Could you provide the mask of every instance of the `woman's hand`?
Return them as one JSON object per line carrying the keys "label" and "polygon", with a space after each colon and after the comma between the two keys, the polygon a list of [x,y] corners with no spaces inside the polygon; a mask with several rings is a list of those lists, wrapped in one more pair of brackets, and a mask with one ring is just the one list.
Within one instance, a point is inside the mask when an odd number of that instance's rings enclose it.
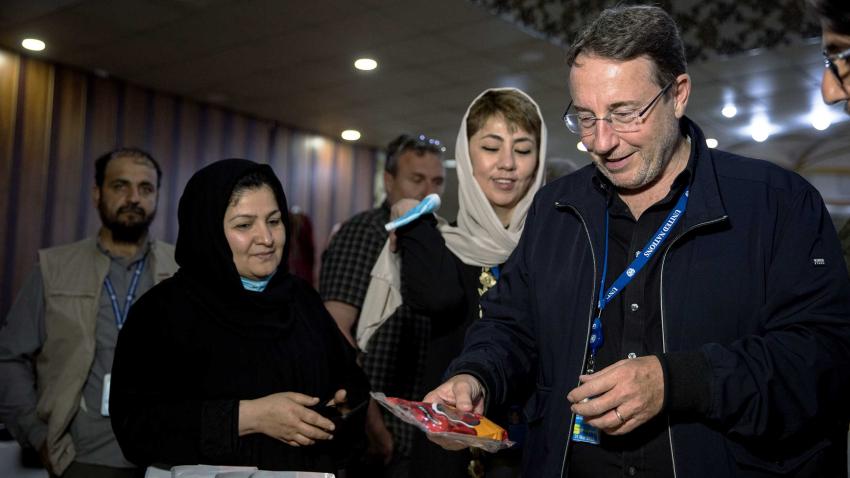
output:
{"label": "woman's hand", "polygon": [[341,414],[345,415],[351,411],[347,398],[347,391],[344,389],[340,389],[335,392],[334,396],[331,401],[327,403],[327,406],[332,406],[338,408]]}
{"label": "woman's hand", "polygon": [[391,220],[397,219],[414,207],[419,204],[420,200],[408,198],[404,198],[394,203],[391,207]]}
{"label": "woman's hand", "polygon": [[[283,392],[270,395],[254,400],[242,400],[239,404],[239,436],[255,433],[261,433],[284,442],[292,446],[307,446],[315,444],[317,440],[329,440],[333,438],[332,432],[335,428],[333,422],[307,407],[318,405],[319,398],[293,392]],[[332,404],[345,403],[345,390],[337,392]]]}
{"label": "woman's hand", "polygon": [[[405,198],[398,201],[391,206],[391,212],[390,219],[393,220],[403,215],[418,204],[420,201],[415,199]],[[394,230],[389,232],[390,250],[393,253],[397,252],[396,235]]]}

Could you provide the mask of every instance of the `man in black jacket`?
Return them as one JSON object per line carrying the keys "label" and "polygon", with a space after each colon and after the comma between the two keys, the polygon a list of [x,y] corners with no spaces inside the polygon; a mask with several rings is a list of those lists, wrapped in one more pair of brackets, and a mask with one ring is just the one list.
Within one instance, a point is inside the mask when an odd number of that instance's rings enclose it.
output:
{"label": "man in black jacket", "polygon": [[[523,476],[545,477],[682,476],[846,476],[846,399],[850,386],[850,285],[831,220],[817,191],[802,178],[771,164],[707,148],[700,128],[684,115],[691,89],[680,36],[671,17],[657,7],[637,6],[609,9],[577,36],[568,57],[572,102],[563,117],[569,129],[580,136],[594,164],[548,185],[537,194],[519,244],[503,270],[501,281],[482,301],[484,316],[468,333],[464,353],[451,364],[448,381],[425,397],[475,411],[532,392],[525,410],[529,423]],[[535,390],[515,390],[510,384],[525,383],[536,380]]]}

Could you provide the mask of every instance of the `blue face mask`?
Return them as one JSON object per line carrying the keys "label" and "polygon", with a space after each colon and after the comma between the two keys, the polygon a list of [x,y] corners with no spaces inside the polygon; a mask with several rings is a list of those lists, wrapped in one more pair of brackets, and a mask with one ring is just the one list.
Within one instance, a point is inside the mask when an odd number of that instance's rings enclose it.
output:
{"label": "blue face mask", "polygon": [[242,284],[244,289],[249,291],[260,292],[264,291],[274,274],[270,274],[267,278],[260,280],[254,280],[239,276],[242,282]]}

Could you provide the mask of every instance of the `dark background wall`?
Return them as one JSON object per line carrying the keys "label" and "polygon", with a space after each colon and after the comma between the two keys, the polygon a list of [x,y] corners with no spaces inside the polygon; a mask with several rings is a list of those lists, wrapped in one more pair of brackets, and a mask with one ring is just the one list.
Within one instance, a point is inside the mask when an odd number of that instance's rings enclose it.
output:
{"label": "dark background wall", "polygon": [[107,78],[0,50],[0,244],[0,318],[5,316],[23,280],[35,264],[37,249],[78,240],[97,231],[100,220],[91,200],[94,158],[117,146],[138,146],[152,153],[164,169],[158,211],[152,230],[154,236],[173,242],[177,234],[176,210],[180,195],[190,176],[199,168],[215,160],[230,157],[242,157],[270,164],[281,178],[291,207],[298,206],[312,219],[317,255],[323,250],[332,225],[373,204],[373,183],[378,153],[373,148],[359,147],[208,104],[204,104],[128,84],[118,79]]}

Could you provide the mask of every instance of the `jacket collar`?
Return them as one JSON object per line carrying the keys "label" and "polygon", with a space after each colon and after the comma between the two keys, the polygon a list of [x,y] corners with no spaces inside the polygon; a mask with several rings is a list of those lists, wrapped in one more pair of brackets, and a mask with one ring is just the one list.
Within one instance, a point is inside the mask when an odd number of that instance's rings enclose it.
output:
{"label": "jacket collar", "polygon": [[716,172],[712,150],[707,147],[704,134],[697,124],[684,116],[680,122],[681,129],[691,137],[691,157],[695,162],[695,171],[692,179],[687,211],[683,220],[683,224],[686,229],[698,224],[725,219],[727,214],[722,198]]}
{"label": "jacket collar", "polygon": [[[727,216],[720,192],[712,152],[706,145],[704,135],[699,127],[687,117],[683,117],[680,121],[681,132],[691,138],[691,148],[689,162],[694,164],[687,210],[682,222],[685,229],[697,224],[721,220]],[[606,204],[606,195],[601,193],[597,188],[610,188],[614,186],[596,178],[596,167],[591,165],[575,173],[580,176],[578,188],[574,188],[575,183],[570,183],[569,189],[564,189],[558,197],[560,198],[556,203],[558,208],[574,207],[587,222],[592,234],[598,229],[601,231]]]}

